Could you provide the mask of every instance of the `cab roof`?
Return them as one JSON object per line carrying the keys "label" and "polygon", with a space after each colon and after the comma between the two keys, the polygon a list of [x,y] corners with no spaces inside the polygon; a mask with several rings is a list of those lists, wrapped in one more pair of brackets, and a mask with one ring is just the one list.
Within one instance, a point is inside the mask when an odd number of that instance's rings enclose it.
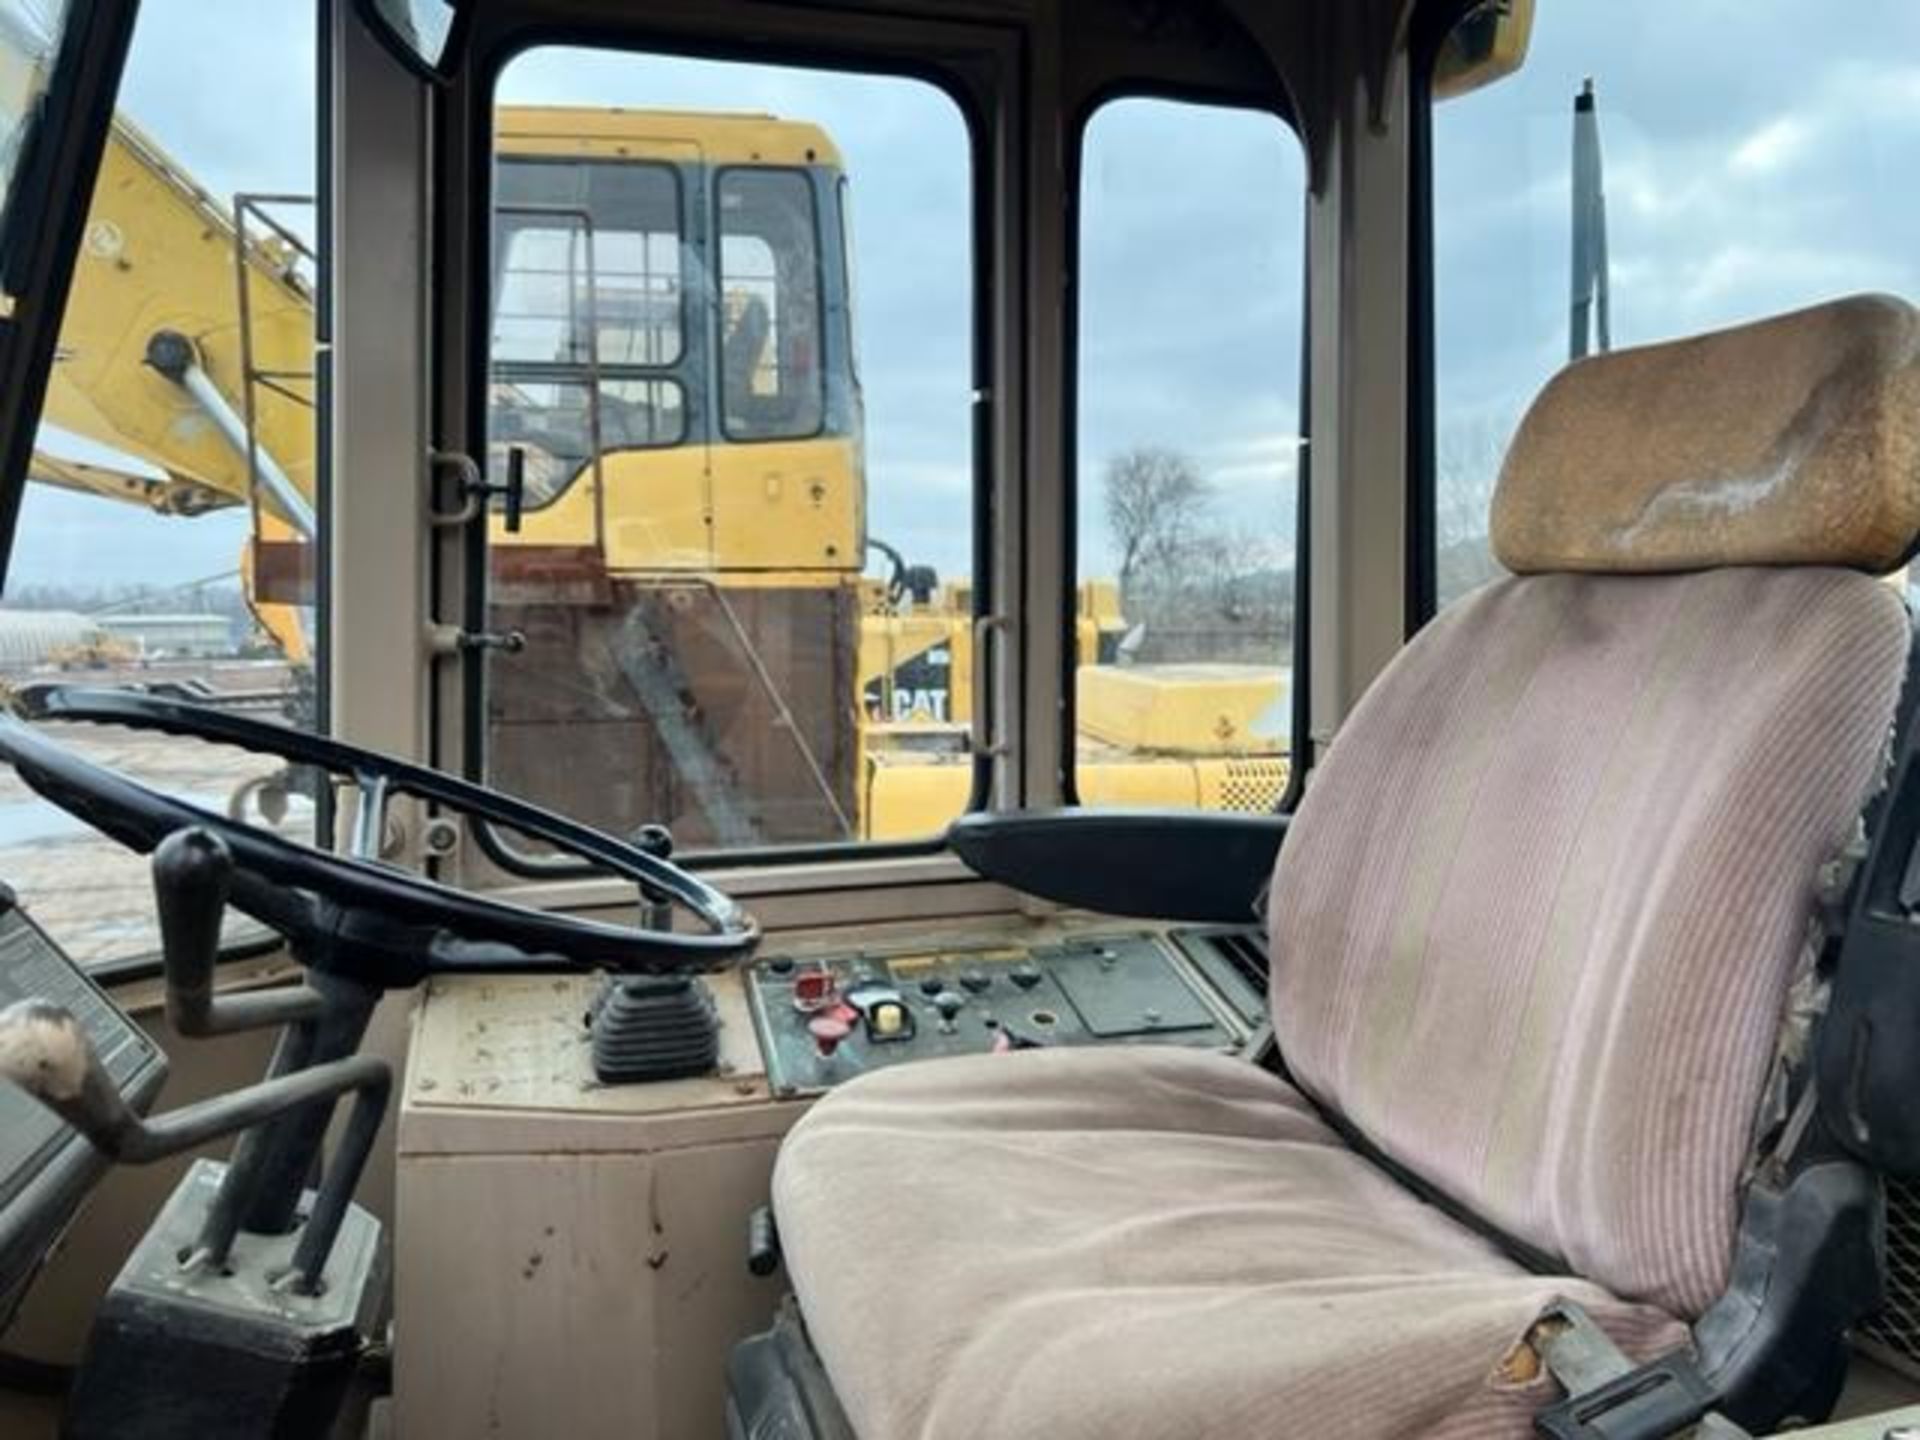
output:
{"label": "cab roof", "polygon": [[502,106],[496,112],[497,147],[504,153],[573,156],[616,154],[643,158],[729,164],[819,165],[839,169],[842,165],[841,154],[821,126],[762,113],[710,112],[620,107]]}

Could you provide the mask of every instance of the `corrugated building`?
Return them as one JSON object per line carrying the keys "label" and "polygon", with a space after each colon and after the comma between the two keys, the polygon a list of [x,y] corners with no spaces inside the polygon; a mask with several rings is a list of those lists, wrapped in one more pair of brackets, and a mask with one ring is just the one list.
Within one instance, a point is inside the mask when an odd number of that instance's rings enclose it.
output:
{"label": "corrugated building", "polygon": [[46,663],[57,652],[99,643],[106,635],[99,621],[78,612],[0,609],[0,668],[26,668]]}

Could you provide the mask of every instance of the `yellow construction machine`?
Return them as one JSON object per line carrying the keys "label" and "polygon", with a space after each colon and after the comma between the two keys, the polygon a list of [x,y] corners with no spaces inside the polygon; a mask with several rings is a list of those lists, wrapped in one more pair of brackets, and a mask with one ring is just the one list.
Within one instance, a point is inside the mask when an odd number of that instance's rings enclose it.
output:
{"label": "yellow construction machine", "polygon": [[[870,535],[842,160],[823,129],[770,116],[550,107],[498,111],[487,469],[497,497],[489,523],[488,627],[519,642],[487,661],[487,762],[492,781],[613,829],[661,816],[692,844],[786,843],[931,835],[965,807],[972,781],[973,609],[968,582],[939,579]],[[291,216],[302,197],[243,194],[222,205],[124,117],[116,123],[97,189],[45,414],[50,423],[138,463],[37,456],[36,479],[183,516],[245,505],[253,517],[241,572],[253,612],[292,662],[309,660],[316,460],[313,257]],[[1284,670],[1266,665],[1126,666],[1116,587],[1082,585],[1077,643],[1081,795],[1089,801],[1269,810],[1284,788]],[[890,563],[885,580],[865,574],[876,552]]]}

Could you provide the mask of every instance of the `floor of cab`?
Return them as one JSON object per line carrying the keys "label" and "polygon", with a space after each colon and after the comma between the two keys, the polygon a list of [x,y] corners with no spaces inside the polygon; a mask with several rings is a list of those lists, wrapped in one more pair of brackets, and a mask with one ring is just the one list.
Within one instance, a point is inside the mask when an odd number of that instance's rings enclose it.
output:
{"label": "floor of cab", "polygon": [[[1808,1440],[1879,1440],[1890,1424],[1920,1425],[1920,1383],[1872,1359],[1862,1356],[1856,1358],[1834,1422],[1817,1430],[1797,1432]],[[59,1400],[0,1391],[0,1434],[15,1440],[57,1440],[61,1408]],[[394,1440],[389,1402],[362,1392],[350,1401],[335,1432],[335,1440]]]}

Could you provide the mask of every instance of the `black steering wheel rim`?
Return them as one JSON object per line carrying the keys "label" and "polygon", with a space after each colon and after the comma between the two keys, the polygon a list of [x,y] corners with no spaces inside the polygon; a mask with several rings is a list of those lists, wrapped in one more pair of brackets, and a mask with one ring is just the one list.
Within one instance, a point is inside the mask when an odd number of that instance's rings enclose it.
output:
{"label": "black steering wheel rim", "polygon": [[[354,779],[365,795],[372,784],[549,842],[604,871],[665,897],[701,920],[709,933],[662,932],[617,925],[476,895],[370,859],[335,854],[159,792],[68,750],[16,715],[0,715],[0,754],[37,793],[127,847],[147,854],[175,830],[198,826],[220,835],[234,856],[233,904],[297,943],[321,928],[346,943],[344,969],[378,963],[380,983],[407,984],[436,971],[523,971],[555,968],[653,972],[710,971],[743,959],[759,941],[759,926],[732,898],[666,859],[513,796],[356,746],[252,718],[134,691],[57,688],[35,696],[34,718],[121,726],[228,745]],[[317,914],[298,897],[310,895],[326,902]]]}

